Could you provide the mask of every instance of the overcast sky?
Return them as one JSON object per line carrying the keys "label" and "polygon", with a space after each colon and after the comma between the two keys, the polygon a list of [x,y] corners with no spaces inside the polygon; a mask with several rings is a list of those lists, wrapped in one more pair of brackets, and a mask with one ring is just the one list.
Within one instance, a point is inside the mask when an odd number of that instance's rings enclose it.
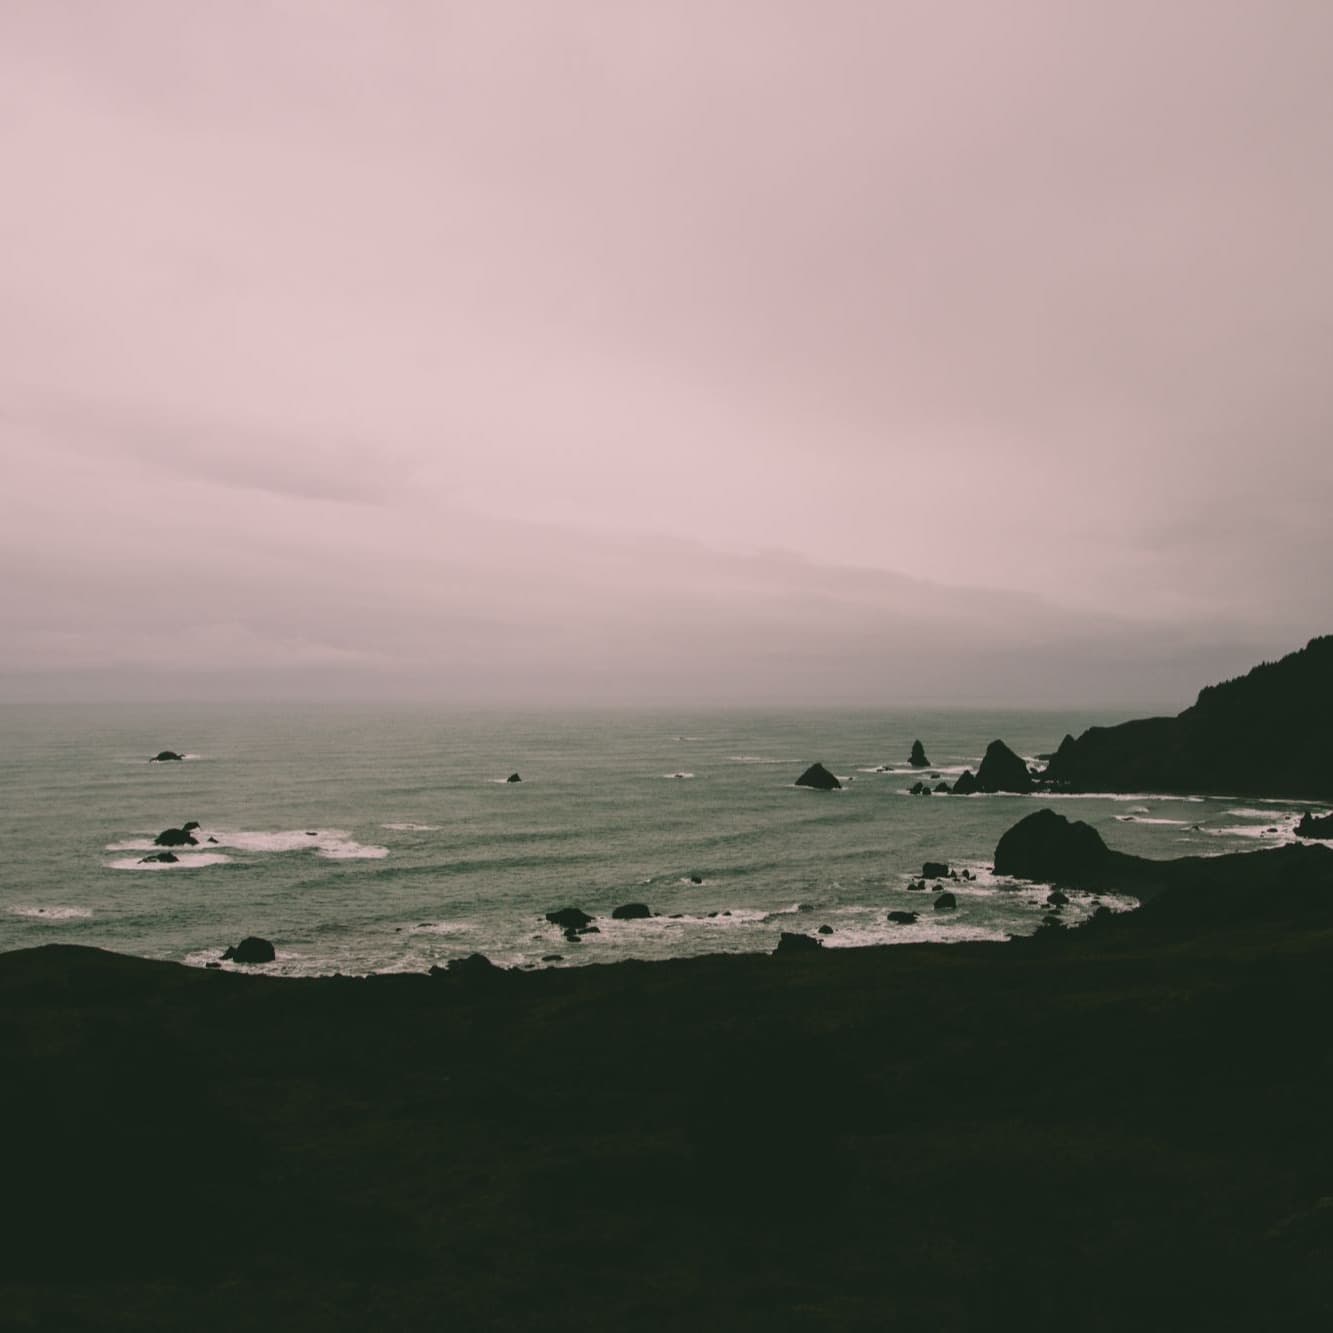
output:
{"label": "overcast sky", "polygon": [[366,0],[4,0],[0,5],[0,697],[89,687],[187,693],[347,688],[497,700],[1186,702],[1199,684],[1333,628],[1333,8],[1323,0],[991,0],[922,2]]}

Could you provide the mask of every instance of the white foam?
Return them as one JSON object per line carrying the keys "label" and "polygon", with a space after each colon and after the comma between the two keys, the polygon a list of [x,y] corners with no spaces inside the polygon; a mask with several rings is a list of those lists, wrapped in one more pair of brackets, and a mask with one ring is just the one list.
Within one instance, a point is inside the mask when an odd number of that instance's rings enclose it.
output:
{"label": "white foam", "polygon": [[695,777],[694,772],[681,771],[662,775],[663,778],[672,779],[691,779]]}
{"label": "white foam", "polygon": [[440,922],[423,922],[411,927],[407,933],[412,934],[422,934],[442,936],[451,936],[470,932],[473,928],[470,924],[463,922],[454,922],[442,921]]}
{"label": "white foam", "polygon": [[130,858],[115,860],[107,863],[108,868],[119,870],[163,871],[195,869],[230,862],[232,858],[219,853],[191,853],[178,850],[172,850],[177,859],[173,862],[153,861],[145,861],[140,858]]}
{"label": "white foam", "polygon": [[1226,810],[1227,814],[1243,818],[1257,819],[1266,821],[1270,824],[1284,818],[1295,818],[1297,813],[1293,810],[1283,809],[1264,809],[1241,807]]}
{"label": "white foam", "polygon": [[1147,801],[1204,803],[1208,798],[1196,795],[1138,793],[1082,792],[1047,791],[1039,790],[1030,794],[1039,799],[1106,800],[1119,802],[1134,801],[1141,803]]}
{"label": "white foam", "polygon": [[776,765],[795,764],[799,763],[800,759],[778,759],[753,755],[744,754],[729,756],[730,761],[743,764],[766,765]]}
{"label": "white foam", "polygon": [[259,853],[276,853],[309,850],[326,859],[381,859],[390,855],[387,847],[357,843],[346,831],[334,829],[276,831],[272,832],[201,830],[204,834],[216,838],[217,845],[239,851]]}
{"label": "white foam", "polygon": [[1131,822],[1139,824],[1148,825],[1186,826],[1189,821],[1157,817],[1148,817],[1132,814],[1113,816],[1117,822]]}
{"label": "white foam", "polygon": [[94,914],[92,909],[78,906],[50,905],[15,905],[5,908],[8,914],[24,918],[47,921],[66,921],[92,918]]}
{"label": "white foam", "polygon": [[1275,825],[1266,827],[1252,824],[1246,825],[1201,828],[1201,831],[1211,836],[1234,837],[1271,841],[1287,839],[1291,831]]}
{"label": "white foam", "polygon": [[438,831],[442,826],[432,824],[409,822],[382,823],[381,827],[387,830],[411,832],[422,831]]}

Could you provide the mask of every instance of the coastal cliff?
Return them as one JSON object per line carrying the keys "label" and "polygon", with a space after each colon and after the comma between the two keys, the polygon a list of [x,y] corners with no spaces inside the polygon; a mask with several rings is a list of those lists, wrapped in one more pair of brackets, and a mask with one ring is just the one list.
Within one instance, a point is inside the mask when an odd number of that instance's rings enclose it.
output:
{"label": "coastal cliff", "polygon": [[1077,738],[1066,736],[1042,776],[1054,788],[1072,791],[1183,791],[1329,800],[1333,795],[1333,637],[1313,638],[1305,647],[1274,662],[1263,663],[1241,677],[1203,688],[1194,705],[1176,716],[1139,719],[1110,727],[1092,727]]}

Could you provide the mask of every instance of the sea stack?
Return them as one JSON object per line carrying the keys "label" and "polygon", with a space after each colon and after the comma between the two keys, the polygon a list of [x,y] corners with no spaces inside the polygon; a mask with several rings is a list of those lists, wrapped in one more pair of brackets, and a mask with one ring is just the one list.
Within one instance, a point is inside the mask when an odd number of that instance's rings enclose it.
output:
{"label": "sea stack", "polygon": [[183,757],[181,754],[168,750],[163,750],[151,758],[149,762],[159,762],[182,761]]}
{"label": "sea stack", "polygon": [[836,776],[818,762],[810,766],[796,781],[795,785],[821,790],[841,790],[841,784]]}
{"label": "sea stack", "polygon": [[521,782],[522,780],[520,774],[516,772],[512,772],[506,780],[506,783],[512,784]]}
{"label": "sea stack", "polygon": [[923,745],[920,739],[915,739],[912,746],[909,761],[912,767],[921,768],[930,767],[930,762],[925,753]]}
{"label": "sea stack", "polygon": [[1026,793],[1033,789],[1033,780],[1024,761],[1001,740],[996,739],[989,745],[978,771],[977,779],[980,789],[986,792]]}

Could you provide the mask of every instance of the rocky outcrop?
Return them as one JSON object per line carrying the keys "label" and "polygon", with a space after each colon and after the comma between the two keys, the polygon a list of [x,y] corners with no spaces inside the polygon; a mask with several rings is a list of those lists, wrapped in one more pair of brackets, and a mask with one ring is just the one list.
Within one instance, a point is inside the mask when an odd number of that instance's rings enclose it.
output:
{"label": "rocky outcrop", "polygon": [[1070,821],[1046,808],[1024,818],[1001,837],[995,851],[995,873],[1021,878],[1070,885],[1095,882],[1104,875],[1112,855],[1099,834],[1087,823]]}
{"label": "rocky outcrop", "polygon": [[837,777],[822,764],[817,762],[809,767],[795,782],[796,786],[807,787],[819,790],[841,790],[841,784]]}
{"label": "rocky outcrop", "polygon": [[951,891],[946,891],[939,894],[934,902],[934,910],[938,911],[953,910],[957,908],[957,900],[955,895]]}
{"label": "rocky outcrop", "polygon": [[978,789],[987,792],[1027,793],[1033,789],[1033,780],[1025,762],[1000,739],[991,742],[986,751],[977,774]]}
{"label": "rocky outcrop", "polygon": [[952,788],[952,794],[959,795],[969,795],[980,791],[981,787],[976,776],[970,769],[966,769],[955,782]]}
{"label": "rocky outcrop", "polygon": [[948,878],[950,869],[947,863],[928,861],[923,864],[922,875],[923,879],[940,878]]}
{"label": "rocky outcrop", "polygon": [[920,739],[916,739],[913,743],[910,754],[909,763],[912,767],[925,768],[931,765],[925,753],[923,745]]}
{"label": "rocky outcrop", "polygon": [[507,777],[506,782],[511,784],[518,783],[522,781],[520,774],[516,772],[513,772]]}
{"label": "rocky outcrop", "polygon": [[1307,811],[1303,815],[1295,827],[1294,832],[1298,837],[1314,839],[1326,839],[1333,838],[1333,813],[1323,816],[1316,816]]}
{"label": "rocky outcrop", "polygon": [[180,754],[169,750],[163,750],[151,758],[149,762],[161,762],[182,761],[184,757]]}
{"label": "rocky outcrop", "polygon": [[894,910],[887,913],[887,919],[890,923],[907,925],[914,924],[918,919],[918,914],[912,911]]}
{"label": "rocky outcrop", "polygon": [[198,840],[193,836],[192,830],[198,828],[198,823],[192,823],[182,828],[168,828],[157,835],[154,840],[155,845],[165,847],[194,846],[198,844]]}
{"label": "rocky outcrop", "polygon": [[162,863],[171,864],[178,863],[179,859],[173,852],[167,851],[150,854],[141,858],[139,863]]}
{"label": "rocky outcrop", "polygon": [[247,965],[268,963],[275,960],[276,952],[273,943],[260,937],[246,937],[236,946],[228,948],[222,955],[223,960]]}
{"label": "rocky outcrop", "polygon": [[634,920],[651,918],[652,912],[648,905],[641,903],[628,903],[615,907],[611,914],[612,918],[618,920]]}
{"label": "rocky outcrop", "polygon": [[1275,662],[1265,662],[1243,676],[1201,690],[1195,704],[1177,716],[1139,719],[1115,726],[1090,728],[1076,739],[1067,735],[1041,775],[1057,787],[1072,791],[1176,791],[1333,800],[1333,768],[1326,759],[1333,747],[1333,636],[1324,636]]}
{"label": "rocky outcrop", "polygon": [[808,935],[791,932],[782,932],[779,942],[775,950],[775,954],[810,953],[819,951],[822,947],[819,939]]}
{"label": "rocky outcrop", "polygon": [[575,907],[566,907],[545,914],[545,919],[563,930],[577,932],[587,932],[595,918]]}
{"label": "rocky outcrop", "polygon": [[430,975],[435,976],[447,975],[467,980],[490,979],[502,975],[504,970],[493,963],[485,955],[478,952],[463,957],[449,960],[443,969],[436,966],[431,966]]}

